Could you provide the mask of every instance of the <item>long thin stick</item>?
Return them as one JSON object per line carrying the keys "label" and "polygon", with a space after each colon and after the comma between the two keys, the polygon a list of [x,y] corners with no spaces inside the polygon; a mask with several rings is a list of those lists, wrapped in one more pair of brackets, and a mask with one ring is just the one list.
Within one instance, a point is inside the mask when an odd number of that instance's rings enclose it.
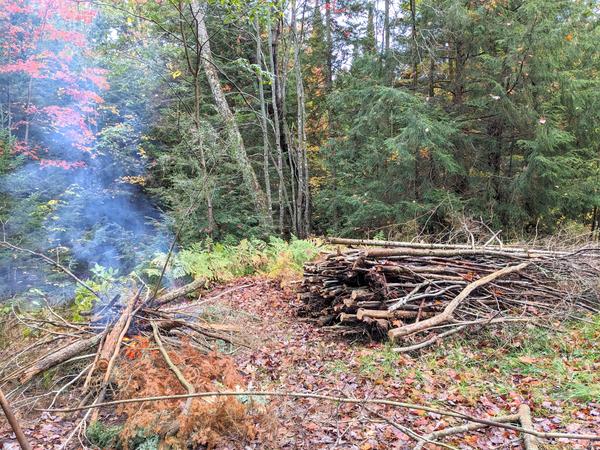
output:
{"label": "long thin stick", "polygon": [[31,450],[32,448],[29,443],[22,430],[10,406],[1,389],[0,390],[0,405],[6,417],[16,436],[17,440],[19,444],[23,450]]}
{"label": "long thin stick", "polygon": [[45,255],[41,253],[36,252],[32,250],[20,247],[10,243],[4,238],[0,243],[1,246],[4,246],[13,250],[28,253],[34,256],[36,256],[42,259],[48,263],[58,268],[75,280],[79,284],[86,289],[96,297],[100,300],[102,300],[102,298],[99,293],[98,293],[86,283],[74,274],[68,269],[62,265]]}
{"label": "long thin stick", "polygon": [[[425,435],[421,441],[415,446],[414,450],[421,450],[426,443],[445,437],[457,434],[460,434],[488,427],[488,425],[476,423],[470,423],[462,425],[447,428]],[[505,416],[495,417],[494,420],[500,423],[511,422],[517,422],[521,419],[519,414],[514,414]],[[434,442],[435,444],[440,445],[440,443]]]}
{"label": "long thin stick", "polygon": [[[187,380],[181,371],[172,361],[168,353],[164,347],[160,338],[158,327],[155,322],[151,322],[151,324],[155,341],[159,348],[159,350],[165,361],[180,383],[186,389],[189,394],[194,394],[195,392],[194,386]],[[188,414],[193,398],[189,397],[187,400],[184,410],[184,414]]]}
{"label": "long thin stick", "polygon": [[215,391],[213,392],[200,392],[192,394],[182,394],[136,398],[112,401],[77,407],[57,409],[38,409],[41,411],[59,413],[71,412],[122,404],[137,403],[152,401],[172,400],[179,399],[221,396],[263,396],[298,398],[307,398],[351,404],[378,404],[430,412],[490,426],[508,429],[546,439],[556,438],[573,439],[583,439],[595,441],[600,441],[600,435],[547,432],[540,432],[509,424],[500,423],[493,420],[477,418],[453,410],[441,410],[424,405],[401,402],[385,399],[364,399],[344,397],[340,397],[302,392],[256,391]]}

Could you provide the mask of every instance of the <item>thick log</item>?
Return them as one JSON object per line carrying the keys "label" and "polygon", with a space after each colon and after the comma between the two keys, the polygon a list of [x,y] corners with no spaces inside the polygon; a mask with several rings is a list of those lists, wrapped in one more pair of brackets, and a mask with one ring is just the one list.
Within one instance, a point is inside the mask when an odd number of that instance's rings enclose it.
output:
{"label": "thick log", "polygon": [[357,289],[352,291],[351,295],[351,299],[357,302],[360,301],[371,301],[375,299],[376,294],[366,289]]}
{"label": "thick log", "polygon": [[354,323],[358,322],[358,320],[356,314],[353,314],[341,313],[339,317],[339,322],[342,323]]}
{"label": "thick log", "polygon": [[124,336],[124,329],[131,321],[130,315],[132,315],[134,306],[138,298],[138,295],[131,297],[126,306],[117,320],[110,328],[105,339],[97,362],[95,368],[105,371],[109,368],[109,363],[115,352],[115,350],[120,344],[121,336]]}
{"label": "thick log", "polygon": [[199,278],[188,284],[176,289],[174,289],[156,298],[152,303],[152,304],[156,306],[160,306],[185,296],[207,285],[207,279]]}
{"label": "thick log", "polygon": [[37,375],[62,363],[94,347],[101,341],[103,334],[100,333],[86,339],[77,340],[64,347],[57,351],[47,355],[40,359],[36,364],[25,371],[20,381],[23,384],[29,381]]}
{"label": "thick log", "polygon": [[416,319],[418,315],[421,318],[427,318],[432,317],[436,314],[430,312],[408,311],[399,310],[393,311],[383,310],[379,310],[361,309],[363,308],[357,310],[356,316],[358,320],[364,320],[366,317],[378,319]]}

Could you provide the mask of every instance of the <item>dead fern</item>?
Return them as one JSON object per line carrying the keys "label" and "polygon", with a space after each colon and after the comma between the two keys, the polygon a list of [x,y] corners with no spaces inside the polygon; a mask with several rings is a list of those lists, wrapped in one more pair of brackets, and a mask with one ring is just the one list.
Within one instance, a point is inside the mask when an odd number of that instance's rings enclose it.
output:
{"label": "dead fern", "polygon": [[[157,434],[163,443],[171,448],[183,448],[203,446],[209,449],[224,445],[229,442],[249,442],[257,437],[257,423],[264,419],[265,406],[242,402],[235,397],[207,397],[193,400],[187,414],[182,413],[185,400],[168,400],[138,404],[124,404],[117,409],[117,413],[126,415],[126,419],[121,436],[124,449],[128,448],[127,443],[144,429],[147,434]],[[145,338],[138,338],[115,374],[120,398],[182,394],[186,392],[165,362],[158,350],[151,347]],[[237,370],[232,359],[213,352],[207,355],[200,352],[187,342],[183,342],[179,349],[169,351],[169,357],[198,392],[239,389],[245,386],[245,380]],[[173,433],[173,423],[178,425]]]}

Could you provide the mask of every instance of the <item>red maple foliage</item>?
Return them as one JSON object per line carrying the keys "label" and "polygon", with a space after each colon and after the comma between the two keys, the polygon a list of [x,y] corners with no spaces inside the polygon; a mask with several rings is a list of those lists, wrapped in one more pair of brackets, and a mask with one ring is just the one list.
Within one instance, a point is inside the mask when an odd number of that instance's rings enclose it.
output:
{"label": "red maple foliage", "polygon": [[[57,167],[68,169],[85,166],[82,161],[63,161],[61,156],[67,148],[89,152],[94,139],[94,134],[90,126],[95,123],[96,106],[104,101],[98,92],[109,88],[104,69],[88,66],[89,50],[84,28],[92,22],[96,12],[83,4],[67,0],[0,0],[0,33],[3,37],[0,43],[0,77],[9,92],[2,107],[8,114],[11,131],[18,141],[12,150],[39,161],[42,167]],[[41,150],[50,157],[40,158]]]}

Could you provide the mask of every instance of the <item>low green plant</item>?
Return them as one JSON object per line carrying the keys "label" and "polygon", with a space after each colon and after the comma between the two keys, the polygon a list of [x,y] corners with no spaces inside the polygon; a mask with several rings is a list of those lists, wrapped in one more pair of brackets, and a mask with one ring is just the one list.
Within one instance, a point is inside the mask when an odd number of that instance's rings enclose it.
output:
{"label": "low green plant", "polygon": [[120,438],[119,436],[122,430],[122,426],[118,425],[106,425],[101,422],[97,421],[90,424],[87,429],[86,434],[88,441],[94,446],[101,449],[121,449]]}
{"label": "low green plant", "polygon": [[[106,268],[97,264],[91,269],[92,275],[91,279],[86,280],[86,284],[96,292],[101,295],[105,295],[109,293],[113,287],[118,282],[123,280],[117,276],[118,270],[111,268]],[[83,286],[78,286],[75,292],[75,296],[71,306],[72,320],[76,322],[83,322],[85,319],[82,314],[83,313],[91,310],[98,299],[95,295]]]}
{"label": "low green plant", "polygon": [[[317,255],[318,251],[318,244],[312,241],[293,238],[289,241],[273,237],[267,242],[256,239],[245,239],[236,244],[214,243],[210,240],[193,244],[187,248],[180,251],[172,258],[168,266],[168,275],[175,279],[189,276],[193,278],[203,278],[210,281],[225,282],[240,277],[261,273],[274,277],[284,277],[290,274],[298,274],[302,272],[303,264]],[[149,277],[159,277],[167,256],[161,253],[157,255],[143,271]]]}

